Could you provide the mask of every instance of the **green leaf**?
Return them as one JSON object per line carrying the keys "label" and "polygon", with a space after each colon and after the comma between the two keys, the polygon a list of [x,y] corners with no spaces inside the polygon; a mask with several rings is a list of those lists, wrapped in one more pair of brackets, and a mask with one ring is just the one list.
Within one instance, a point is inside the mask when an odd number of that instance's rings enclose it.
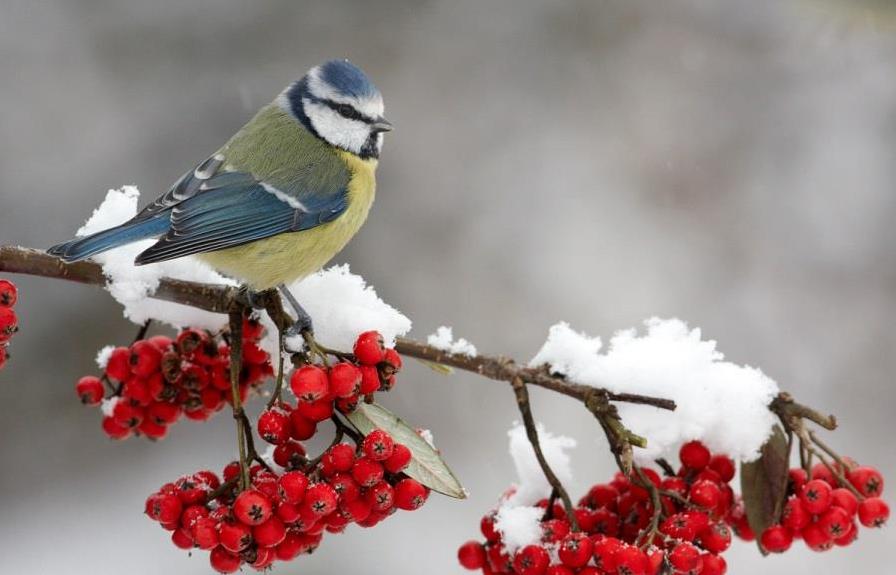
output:
{"label": "green leaf", "polygon": [[426,360],[418,359],[418,361],[432,370],[442,375],[451,375],[454,371],[452,367],[442,364]]}
{"label": "green leaf", "polygon": [[432,490],[454,498],[462,499],[466,498],[466,492],[437,451],[418,434],[414,429],[393,413],[376,403],[360,403],[356,411],[346,416],[364,436],[378,428],[388,432],[397,443],[404,444],[412,452],[412,460],[404,472]]}
{"label": "green leaf", "polygon": [[755,461],[741,464],[741,489],[747,517],[750,527],[756,535],[757,541],[766,528],[779,522],[786,498],[789,462],[789,447],[788,442],[780,426],[775,425],[772,434],[761,449],[761,456]]}

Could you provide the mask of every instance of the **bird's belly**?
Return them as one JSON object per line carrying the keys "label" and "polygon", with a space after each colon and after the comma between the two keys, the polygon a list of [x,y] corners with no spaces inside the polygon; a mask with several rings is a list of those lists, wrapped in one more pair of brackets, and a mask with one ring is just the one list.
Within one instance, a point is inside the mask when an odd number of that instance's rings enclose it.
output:
{"label": "bird's belly", "polygon": [[375,164],[356,159],[353,176],[348,187],[348,205],[345,211],[335,220],[307,230],[285,233],[231,248],[196,255],[202,260],[224,274],[247,283],[255,290],[263,290],[300,279],[317,271],[338,253],[358,231],[365,221],[374,197],[375,189],[373,174]]}

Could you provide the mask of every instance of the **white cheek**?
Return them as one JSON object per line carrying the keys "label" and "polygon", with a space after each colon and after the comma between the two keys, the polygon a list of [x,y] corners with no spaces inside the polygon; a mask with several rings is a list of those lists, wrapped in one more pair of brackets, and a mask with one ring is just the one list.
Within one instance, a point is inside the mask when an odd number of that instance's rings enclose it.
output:
{"label": "white cheek", "polygon": [[357,154],[362,148],[369,134],[369,127],[363,122],[346,118],[325,105],[304,100],[304,106],[305,112],[315,130],[329,143]]}

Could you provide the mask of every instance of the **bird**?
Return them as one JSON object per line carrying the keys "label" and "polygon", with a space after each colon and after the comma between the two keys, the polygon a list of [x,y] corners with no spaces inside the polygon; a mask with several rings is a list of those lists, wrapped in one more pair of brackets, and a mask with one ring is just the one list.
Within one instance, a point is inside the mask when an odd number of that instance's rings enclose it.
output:
{"label": "bird", "polygon": [[146,265],[192,255],[221,273],[242,283],[250,301],[261,291],[277,288],[299,317],[291,331],[314,331],[311,319],[287,288],[287,284],[316,272],[345,247],[366,220],[375,196],[375,174],[383,144],[383,134],[392,130],[392,124],[384,118],[383,96],[364,72],[346,59],[334,59],[313,67],[304,76],[288,85],[273,101],[263,107],[219,149],[186,173],[168,190],[124,224],[50,247],[47,252],[71,263],[135,241],[157,238],[156,242],[136,256],[135,265]]}

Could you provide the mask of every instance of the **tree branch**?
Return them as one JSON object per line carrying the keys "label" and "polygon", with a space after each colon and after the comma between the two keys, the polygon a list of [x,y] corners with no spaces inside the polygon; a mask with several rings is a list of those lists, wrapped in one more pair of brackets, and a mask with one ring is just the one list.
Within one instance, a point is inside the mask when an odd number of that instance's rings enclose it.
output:
{"label": "tree branch", "polygon": [[[593,401],[595,388],[568,381],[561,376],[550,373],[546,366],[533,368],[519,366],[512,359],[484,355],[470,356],[450,353],[411,339],[397,338],[395,348],[400,354],[478,374],[489,379],[507,382],[519,380],[526,384],[538,386],[584,402]],[[85,261],[68,264],[40,250],[15,246],[0,246],[0,271],[59,279],[94,285],[104,285],[106,281],[99,264]],[[245,309],[238,288],[163,278],[152,297],[186,305],[212,312],[227,314]],[[661,409],[674,410],[676,406],[672,400],[634,394],[616,393],[597,389],[602,400],[650,405]],[[265,307],[278,327],[291,325],[292,318],[284,311],[279,298],[270,293],[266,298]]]}

